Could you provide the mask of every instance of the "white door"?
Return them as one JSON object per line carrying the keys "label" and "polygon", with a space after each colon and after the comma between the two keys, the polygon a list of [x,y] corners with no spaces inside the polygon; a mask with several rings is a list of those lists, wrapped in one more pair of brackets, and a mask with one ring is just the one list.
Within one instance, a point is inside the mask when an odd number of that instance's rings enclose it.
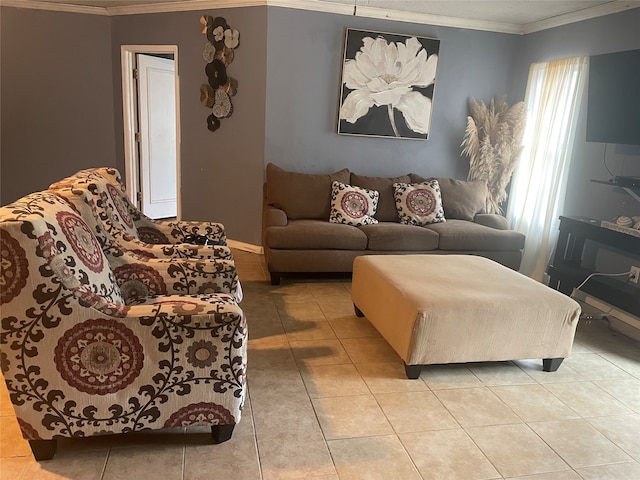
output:
{"label": "white door", "polygon": [[139,115],[140,140],[140,182],[142,197],[142,211],[152,219],[177,217],[176,122],[174,60],[141,54],[137,54]]}

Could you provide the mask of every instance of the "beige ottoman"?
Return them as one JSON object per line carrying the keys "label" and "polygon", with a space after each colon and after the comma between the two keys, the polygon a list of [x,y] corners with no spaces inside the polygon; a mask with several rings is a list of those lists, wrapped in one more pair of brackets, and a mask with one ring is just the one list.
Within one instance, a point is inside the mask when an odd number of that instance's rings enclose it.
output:
{"label": "beige ottoman", "polygon": [[403,360],[408,378],[418,378],[422,365],[541,358],[544,371],[555,371],[570,353],[581,307],[572,299],[523,275],[486,258],[468,255],[381,255],[357,257],[354,262],[352,288],[352,299],[358,315],[365,315]]}

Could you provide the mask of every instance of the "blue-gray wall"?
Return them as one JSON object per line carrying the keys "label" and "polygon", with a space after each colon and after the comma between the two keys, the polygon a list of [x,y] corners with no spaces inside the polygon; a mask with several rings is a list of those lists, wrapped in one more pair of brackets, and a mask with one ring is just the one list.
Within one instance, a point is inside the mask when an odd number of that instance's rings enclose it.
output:
{"label": "blue-gray wall", "polygon": [[111,34],[109,17],[2,7],[0,11],[0,161],[0,200],[3,205],[34,191],[45,189],[53,182],[78,170],[92,166],[115,166],[115,150],[119,139],[114,139],[114,114],[114,108],[113,73],[111,61]]}
{"label": "blue-gray wall", "polygon": [[[362,175],[399,175],[412,171],[425,175],[466,178],[469,161],[459,155],[470,98],[486,101],[507,93],[510,104],[523,99],[529,63],[548,59],[640,48],[640,9],[521,36],[416,24],[272,7],[262,7],[109,17],[0,7],[1,135],[1,201],[3,205],[81,168],[112,164],[124,171],[120,58],[120,44],[177,44],[179,51],[183,218],[221,221],[226,225],[231,239],[260,244],[260,219],[264,165],[269,161],[297,171],[326,172],[346,167]],[[336,130],[344,36],[346,27],[438,38],[441,42],[430,137],[428,141],[373,138],[337,135]],[[239,80],[239,93],[233,100],[235,111],[214,134],[205,129],[206,110],[199,103],[199,86],[205,80],[199,15],[223,16],[241,33],[241,43],[229,72]],[[602,165],[603,145],[577,141],[565,213],[607,218],[625,210],[637,212],[638,204],[611,188],[590,183],[589,178],[609,178]],[[606,159],[616,174],[640,174],[640,153],[636,147],[608,146]],[[578,135],[584,137],[584,117]]]}
{"label": "blue-gray wall", "polygon": [[[515,84],[524,92],[530,63],[583,55],[588,56],[640,48],[640,8],[616,14],[542,31],[525,36],[518,62]],[[604,166],[605,144],[586,142],[586,89],[585,89],[570,172],[564,214],[572,216],[585,216],[598,219],[611,219],[618,215],[640,215],[640,204],[621,190],[591,182],[590,179],[609,180],[611,176]],[[608,145],[606,149],[606,163],[614,175],[640,175],[640,146]]]}
{"label": "blue-gray wall", "polygon": [[[514,65],[523,40],[521,36],[458,29],[280,8],[270,8],[268,15],[268,41],[266,133],[265,162],[272,162],[288,169],[312,172],[328,172],[347,167],[358,174],[395,176],[413,172],[428,175],[466,178],[469,160],[460,157],[460,144],[463,138],[470,96],[482,101],[509,93]],[[418,140],[362,137],[336,134],[345,31],[346,27],[435,38],[441,40],[429,140]],[[522,100],[509,98],[509,102]]]}
{"label": "blue-gray wall", "polygon": [[[124,173],[124,163],[120,51],[120,45],[149,45],[162,44],[178,46],[178,70],[180,78],[181,168],[181,200],[182,218],[186,220],[215,220],[224,224],[229,238],[253,244],[260,244],[261,212],[264,155],[265,79],[267,55],[266,44],[267,26],[266,7],[120,16],[112,18],[112,51],[114,66],[114,85],[116,110],[119,114],[116,118],[116,145],[117,161]],[[234,60],[227,73],[238,80],[238,93],[232,100],[234,110],[230,118],[222,119],[219,130],[212,132],[208,130],[206,120],[211,111],[200,103],[200,85],[207,82],[202,52],[207,39],[201,34],[200,15],[220,16],[225,18],[230,26],[240,32],[240,44],[235,50]]]}

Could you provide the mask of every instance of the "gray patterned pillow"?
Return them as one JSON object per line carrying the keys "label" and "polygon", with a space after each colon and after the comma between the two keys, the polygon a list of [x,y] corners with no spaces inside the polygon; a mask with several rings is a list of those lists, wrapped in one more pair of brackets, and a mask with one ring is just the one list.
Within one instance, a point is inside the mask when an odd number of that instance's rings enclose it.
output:
{"label": "gray patterned pillow", "polygon": [[329,221],[333,223],[338,223],[356,226],[376,224],[379,222],[372,216],[375,214],[379,198],[379,192],[349,185],[334,181],[332,184],[332,190],[331,211]]}
{"label": "gray patterned pillow", "polygon": [[433,223],[445,222],[444,214],[439,184],[437,180],[429,180],[424,182],[415,184],[399,183],[393,183],[394,195],[400,223],[412,225],[422,226]]}

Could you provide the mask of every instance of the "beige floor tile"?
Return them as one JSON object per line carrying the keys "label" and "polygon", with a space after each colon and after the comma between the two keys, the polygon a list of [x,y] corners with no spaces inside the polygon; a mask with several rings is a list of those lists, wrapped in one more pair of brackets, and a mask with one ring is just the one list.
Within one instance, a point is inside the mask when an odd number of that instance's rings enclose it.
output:
{"label": "beige floor tile", "polygon": [[112,449],[109,455],[103,478],[105,480],[124,480],[148,478],[161,478],[165,480],[178,480],[182,478],[184,450],[184,445],[141,445],[126,448]]}
{"label": "beige floor tile", "polygon": [[590,467],[580,468],[577,471],[582,479],[587,480],[636,480],[640,478],[640,464],[636,462],[631,462],[629,463],[622,463]]}
{"label": "beige floor tile", "polygon": [[260,396],[263,393],[271,393],[277,390],[283,396],[292,393],[305,393],[305,387],[299,370],[294,366],[283,365],[279,366],[271,366],[267,368],[248,367],[247,376],[247,383],[251,391],[252,397]]}
{"label": "beige floor tile", "polygon": [[603,390],[591,382],[571,382],[569,383],[561,383],[547,384],[546,388],[550,391],[563,402],[583,417],[591,417],[605,415],[610,415],[632,413],[630,409],[625,406]]}
{"label": "beige floor tile", "polygon": [[322,311],[316,301],[312,299],[309,301],[296,301],[299,299],[288,299],[283,302],[276,303],[279,314],[284,326],[287,323],[294,323],[311,320],[326,320]]}
{"label": "beige floor tile", "polygon": [[466,365],[469,369],[483,384],[491,386],[494,385],[508,385],[533,384],[537,382],[530,376],[513,363],[509,362],[487,362],[485,363],[471,363]]}
{"label": "beige floor tile", "polygon": [[572,354],[569,358],[565,359],[563,363],[570,367],[583,376],[584,380],[595,380],[617,378],[630,378],[629,374],[617,366],[607,360],[597,353],[579,353],[577,354]]}
{"label": "beige floor tile", "polygon": [[415,391],[425,391],[429,389],[424,382],[419,379],[408,379],[406,375],[403,363],[399,361],[388,363],[366,363],[355,365],[372,393],[385,393]]}
{"label": "beige floor tile", "polygon": [[486,387],[482,388],[439,390],[434,392],[438,398],[458,422],[464,427],[518,423],[523,423],[499,398]]}
{"label": "beige floor tile", "polygon": [[290,342],[292,351],[297,363],[302,366],[319,365],[350,364],[351,360],[339,340],[334,340],[329,339],[325,340],[316,340],[294,341]]}
{"label": "beige floor tile", "polygon": [[377,393],[374,396],[396,433],[415,432],[459,428],[459,425],[434,394],[428,391],[421,392]]}
{"label": "beige floor tile", "polygon": [[320,432],[305,432],[270,433],[258,434],[258,446],[263,478],[265,480],[279,480],[308,479],[321,476],[333,475],[336,473],[325,441]]}
{"label": "beige floor tile", "polygon": [[387,341],[381,338],[349,338],[341,339],[342,344],[354,364],[358,364],[362,363],[391,362],[397,362],[400,358]]}
{"label": "beige floor tile", "polygon": [[300,370],[310,398],[360,395],[363,394],[369,394],[370,392],[355,366],[351,364],[344,364],[340,365],[324,365],[304,367]]}
{"label": "beige floor tile", "polygon": [[367,319],[363,317],[345,316],[329,317],[329,322],[338,338],[342,339],[353,338],[381,338],[380,335]]}
{"label": "beige floor tile", "polygon": [[[101,480],[103,475],[109,452],[108,448],[103,450],[98,450],[71,452],[59,452],[50,460],[39,462],[34,461],[26,463],[20,477],[17,477],[11,480],[59,480],[65,479],[82,480]],[[126,476],[115,478],[127,478]],[[2,467],[4,470],[4,462]],[[0,478],[5,478],[0,475]]]}
{"label": "beige floor tile", "polygon": [[296,362],[292,350],[284,333],[281,338],[276,339],[266,338],[249,341],[247,357],[247,368],[249,373],[255,369],[262,369],[274,367],[283,367],[296,368]]}
{"label": "beige floor tile", "polygon": [[4,458],[26,456],[31,456],[32,454],[28,441],[23,438],[21,431],[15,416],[5,416],[0,418],[0,458]]}
{"label": "beige floor tile", "polygon": [[535,385],[519,385],[490,387],[491,390],[525,422],[536,421],[543,421],[576,418],[580,417],[575,412],[542,386],[537,384]]}
{"label": "beige floor tile", "polygon": [[425,479],[436,480],[475,480],[500,478],[499,474],[486,457],[461,428],[447,430],[399,434],[400,439],[420,472]]}
{"label": "beige floor tile", "polygon": [[503,477],[528,475],[558,471],[569,470],[569,466],[525,424],[516,425],[500,425],[469,428],[465,430]]}
{"label": "beige floor tile", "polygon": [[633,379],[599,380],[592,382],[611,395],[619,401],[637,413],[640,413],[640,379]]}
{"label": "beige floor tile", "polygon": [[631,375],[640,380],[640,347],[638,347],[638,342],[634,342],[634,343],[630,350],[627,352],[620,348],[618,344],[614,344],[610,350],[600,353],[601,356]]}
{"label": "beige floor tile", "polygon": [[298,320],[294,321],[288,320],[283,320],[283,325],[288,341],[307,340],[337,339],[335,332],[328,321],[323,319],[319,320],[314,319],[312,320]]}
{"label": "beige floor tile", "polygon": [[628,455],[586,421],[582,419],[575,420],[564,420],[548,422],[535,422],[528,424],[545,442],[573,468],[600,465],[610,463],[627,462],[633,460]]}
{"label": "beige floor tile", "polygon": [[571,469],[566,471],[544,473],[540,474],[528,475],[517,477],[509,477],[505,480],[580,480],[583,478]]}
{"label": "beige floor tile", "polygon": [[14,416],[15,414],[6,385],[4,378],[0,376],[0,416]]}
{"label": "beige floor tile", "polygon": [[255,439],[253,436],[236,436],[235,432],[231,439],[221,444],[197,445],[187,445],[185,449],[184,464],[184,480],[209,480],[214,476],[218,478],[227,478],[237,480],[261,480],[260,467]]}
{"label": "beige floor tile", "polygon": [[315,297],[324,315],[328,320],[347,317],[351,316],[355,316],[355,309],[347,291],[343,289],[344,291],[344,295],[317,296]]}
{"label": "beige floor tile", "polygon": [[392,434],[393,430],[372,394],[359,396],[339,397],[313,399],[312,402],[325,437],[328,440],[332,439]]}
{"label": "beige floor tile", "polygon": [[640,414],[634,414],[632,415],[623,415],[589,418],[587,421],[610,440],[638,462],[640,462]]}
{"label": "beige floor tile", "polygon": [[392,479],[417,480],[421,478],[398,438],[394,435],[359,438],[350,438],[328,441],[329,446],[340,480],[388,480]]}
{"label": "beige floor tile", "polygon": [[251,391],[252,407],[255,429],[257,435],[273,432],[294,432],[298,431],[309,432],[319,432],[320,427],[310,400],[306,393],[284,394],[275,389],[271,392],[256,396]]}
{"label": "beige floor tile", "polygon": [[574,370],[570,365],[566,365],[564,361],[556,372],[546,372],[542,370],[542,362],[537,359],[528,359],[526,360],[517,360],[513,362],[536,381],[542,384],[576,382],[585,381],[583,374]]}
{"label": "beige floor tile", "polygon": [[447,365],[433,365],[423,366],[420,377],[431,390],[449,389],[456,388],[469,388],[482,386],[482,382],[471,372],[465,364],[451,364]]}
{"label": "beige floor tile", "polygon": [[32,457],[13,457],[11,458],[0,458],[0,480],[19,480],[23,478],[22,473],[30,463],[37,463]]}

